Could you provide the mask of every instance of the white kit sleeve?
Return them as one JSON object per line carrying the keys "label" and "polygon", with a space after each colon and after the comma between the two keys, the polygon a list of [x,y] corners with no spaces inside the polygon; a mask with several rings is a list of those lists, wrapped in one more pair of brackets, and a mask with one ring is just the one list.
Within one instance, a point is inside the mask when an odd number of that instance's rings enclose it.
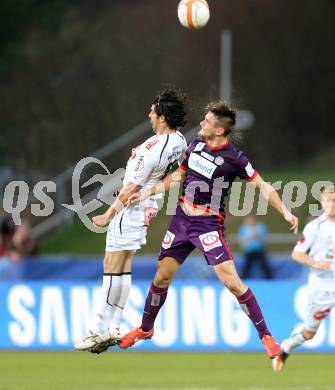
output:
{"label": "white kit sleeve", "polygon": [[154,169],[159,163],[159,155],[157,152],[158,148],[152,148],[148,149],[145,147],[141,147],[137,157],[137,160],[135,164],[134,171],[132,174],[131,181],[135,184],[142,186],[148,181]]}
{"label": "white kit sleeve", "polygon": [[297,243],[294,249],[294,251],[302,252],[304,253],[308,253],[316,239],[317,233],[316,223],[311,222],[306,225],[304,229],[301,237]]}

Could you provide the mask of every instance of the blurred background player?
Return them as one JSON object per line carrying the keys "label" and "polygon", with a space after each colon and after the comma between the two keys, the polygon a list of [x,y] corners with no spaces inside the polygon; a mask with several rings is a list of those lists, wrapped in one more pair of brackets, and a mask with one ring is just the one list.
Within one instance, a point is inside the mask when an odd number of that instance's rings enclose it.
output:
{"label": "blurred background player", "polygon": [[36,255],[38,251],[37,250],[37,244],[35,239],[33,238],[31,230],[28,222],[24,221],[19,225],[15,225],[12,217],[8,214],[5,214],[0,217],[0,257],[5,257],[11,261],[16,262],[20,262],[24,257]]}
{"label": "blurred background player", "polygon": [[[236,297],[242,309],[250,318],[257,330],[270,358],[277,356],[281,351],[279,344],[275,341],[267,327],[261,310],[253,293],[241,280],[236,270],[233,259],[223,234],[224,210],[224,199],[236,176],[255,184],[269,199],[269,203],[290,223],[292,231],[297,232],[298,220],[285,208],[274,188],[265,183],[242,152],[236,149],[228,140],[228,136],[234,128],[236,121],[236,113],[222,101],[210,103],[207,107],[207,112],[204,119],[200,124],[201,129],[198,135],[189,146],[182,164],[179,169],[179,181],[183,182],[183,191],[176,213],[171,222],[162,244],[158,265],[158,269],[147,296],[143,314],[141,327],[134,330],[124,336],[119,344],[121,348],[128,348],[141,339],[147,339],[153,336],[155,319],[167,296],[168,288],[178,269],[192,251],[196,248],[202,252],[208,264],[212,266],[218,278]],[[176,173],[168,176],[163,182],[152,188],[147,192],[148,196],[158,192],[168,190],[176,179]]]}
{"label": "blurred background player", "polygon": [[335,187],[332,186],[325,189],[321,198],[321,205],[324,212],[321,216],[310,222],[306,225],[301,238],[296,245],[292,254],[292,258],[299,263],[310,267],[308,290],[308,301],[304,324],[294,329],[290,337],[282,342],[282,352],[273,362],[273,367],[275,371],[280,371],[289,355],[293,349],[314,337],[323,319],[327,317],[331,310],[335,305],[335,265],[334,261],[335,255]]}
{"label": "blurred background player", "polygon": [[238,234],[238,240],[241,246],[244,256],[244,263],[241,276],[243,280],[249,277],[254,266],[258,264],[265,278],[270,279],[272,278],[272,274],[270,266],[268,262],[266,251],[266,240],[268,232],[266,225],[264,223],[257,221],[255,214],[251,214],[245,217],[244,222],[240,228]]}
{"label": "blurred background player", "polygon": [[147,228],[158,211],[156,196],[149,197],[141,203],[124,208],[130,195],[139,190],[143,191],[153,186],[166,176],[169,172],[177,169],[187,147],[186,139],[177,129],[184,126],[187,122],[185,118],[187,105],[187,96],[179,90],[169,87],[160,93],[151,105],[149,117],[155,135],[133,150],[127,165],[122,189],[112,206],[102,215],[95,216],[92,220],[95,225],[101,227],[109,224],[106,241],[106,251],[104,259],[104,272],[100,303],[96,310],[95,320],[92,327],[82,341],[74,345],[77,350],[88,350],[98,353],[117,343],[120,339],[119,327],[123,310],[131,288],[131,265],[134,254],[146,241]]}
{"label": "blurred background player", "polygon": [[20,254],[17,250],[14,245],[13,239],[16,231],[16,226],[12,218],[9,214],[4,214],[0,220],[0,257],[6,257],[12,261],[17,262],[21,260]]}

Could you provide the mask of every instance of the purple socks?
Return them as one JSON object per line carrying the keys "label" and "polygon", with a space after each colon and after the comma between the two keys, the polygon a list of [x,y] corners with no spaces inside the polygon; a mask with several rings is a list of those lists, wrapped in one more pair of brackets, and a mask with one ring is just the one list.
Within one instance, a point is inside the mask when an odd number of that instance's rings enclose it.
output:
{"label": "purple socks", "polygon": [[160,309],[163,305],[165,301],[167,296],[168,288],[160,288],[155,286],[152,281],[146,300],[142,320],[141,329],[146,332],[150,330],[154,327],[154,323]]}
{"label": "purple socks", "polygon": [[244,294],[237,298],[241,308],[248,316],[253,323],[258,332],[260,339],[265,335],[272,335],[268,329],[264,318],[262,312],[252,291],[248,287],[248,290]]}
{"label": "purple socks", "polygon": [[[162,288],[156,287],[152,282],[146,300],[142,320],[141,329],[146,332],[151,330],[154,326],[154,323],[157,316],[166,299],[168,291],[168,288]],[[249,288],[244,294],[237,298],[242,310],[245,312],[253,323],[258,332],[260,339],[265,335],[272,335],[268,329],[261,310],[254,295]]]}

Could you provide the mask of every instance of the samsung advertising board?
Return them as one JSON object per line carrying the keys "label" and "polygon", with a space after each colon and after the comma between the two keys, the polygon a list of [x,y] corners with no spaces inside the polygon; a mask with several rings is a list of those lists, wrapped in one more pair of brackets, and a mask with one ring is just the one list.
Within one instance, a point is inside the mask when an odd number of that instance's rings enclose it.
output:
{"label": "samsung advertising board", "polygon": [[[89,328],[99,294],[99,287],[96,283],[66,282],[33,282],[17,284],[11,283],[0,283],[0,349],[73,349],[73,344],[82,338]],[[210,283],[174,282],[170,288],[167,300],[157,319],[155,326],[155,334],[152,340],[138,343],[133,349],[142,350],[247,351],[263,351],[263,347],[251,322],[241,310],[234,296],[218,282]],[[292,281],[284,281],[272,282],[260,281],[249,283],[263,310],[267,323],[273,334],[280,341],[288,336],[294,327],[302,323],[307,300],[307,287]],[[121,331],[122,335],[141,323],[142,312],[149,284],[146,282],[134,283],[124,314]],[[299,351],[335,351],[335,311],[323,322],[315,338],[306,343]]]}

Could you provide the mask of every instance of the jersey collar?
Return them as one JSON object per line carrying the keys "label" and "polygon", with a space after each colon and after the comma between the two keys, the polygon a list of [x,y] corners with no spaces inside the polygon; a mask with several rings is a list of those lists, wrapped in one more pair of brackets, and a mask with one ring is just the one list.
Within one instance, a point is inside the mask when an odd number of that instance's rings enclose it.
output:
{"label": "jersey collar", "polygon": [[228,146],[229,144],[228,140],[226,143],[225,143],[221,145],[214,147],[209,144],[207,140],[205,140],[207,147],[212,150],[220,150]]}

